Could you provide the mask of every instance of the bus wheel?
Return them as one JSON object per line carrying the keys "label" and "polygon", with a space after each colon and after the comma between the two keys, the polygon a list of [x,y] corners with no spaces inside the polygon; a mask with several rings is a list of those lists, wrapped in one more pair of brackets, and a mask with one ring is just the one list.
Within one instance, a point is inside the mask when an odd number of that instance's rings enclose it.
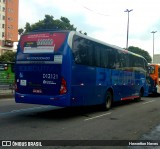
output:
{"label": "bus wheel", "polygon": [[109,110],[111,108],[112,102],[112,93],[109,91],[107,91],[105,99],[105,102],[103,108],[104,106],[104,110]]}
{"label": "bus wheel", "polygon": [[144,90],[142,89],[144,88],[142,88],[139,93],[139,97],[134,99],[136,100],[134,101],[138,101],[137,102],[141,100],[141,97],[143,97]]}

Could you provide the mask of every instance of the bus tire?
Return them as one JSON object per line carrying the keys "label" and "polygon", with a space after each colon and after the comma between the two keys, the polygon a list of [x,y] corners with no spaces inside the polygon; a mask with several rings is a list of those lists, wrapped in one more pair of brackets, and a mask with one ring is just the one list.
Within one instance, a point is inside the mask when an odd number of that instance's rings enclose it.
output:
{"label": "bus tire", "polygon": [[104,108],[104,110],[109,110],[111,108],[112,102],[113,97],[111,92],[109,91],[107,91],[106,94],[105,98],[105,102],[103,106]]}
{"label": "bus tire", "polygon": [[143,97],[144,91],[142,87],[139,93],[139,97],[134,100],[138,102],[142,99],[140,98]]}

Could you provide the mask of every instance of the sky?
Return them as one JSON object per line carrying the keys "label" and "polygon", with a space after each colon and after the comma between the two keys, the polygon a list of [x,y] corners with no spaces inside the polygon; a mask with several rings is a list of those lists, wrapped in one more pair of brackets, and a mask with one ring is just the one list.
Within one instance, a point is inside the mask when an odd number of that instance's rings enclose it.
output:
{"label": "sky", "polygon": [[33,24],[39,21],[39,20],[43,20],[46,14],[51,15],[56,19],[60,19],[61,16],[68,18],[70,21],[70,23],[77,27],[77,31],[87,32],[88,37],[89,36],[105,42],[111,44],[124,48],[126,47],[127,35],[127,29],[128,13],[124,11],[127,9],[129,10],[133,9],[129,14],[129,29],[128,46],[132,46],[141,48],[149,53],[152,58],[153,54],[153,35],[152,31],[158,31],[154,35],[154,54],[160,54],[160,43],[159,45],[160,37],[160,17],[159,0],[19,0],[19,28],[24,28],[27,21],[28,23]]}

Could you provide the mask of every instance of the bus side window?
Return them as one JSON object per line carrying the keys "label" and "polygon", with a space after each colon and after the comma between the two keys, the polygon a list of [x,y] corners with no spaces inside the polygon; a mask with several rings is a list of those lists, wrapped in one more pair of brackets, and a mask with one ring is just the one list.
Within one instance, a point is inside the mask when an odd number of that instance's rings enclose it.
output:
{"label": "bus side window", "polygon": [[129,60],[128,55],[121,52],[120,55],[120,68],[130,67],[129,66]]}
{"label": "bus side window", "polygon": [[154,66],[150,66],[149,65],[148,70],[150,74],[154,74],[155,72],[155,67]]}
{"label": "bus side window", "polygon": [[148,64],[146,60],[144,58],[143,60],[144,64],[144,68],[147,73],[148,71]]}
{"label": "bus side window", "polygon": [[87,52],[88,54],[87,48],[82,46],[81,49],[77,50],[80,52],[78,54],[79,56],[80,65],[81,64],[87,65],[88,64],[88,60],[87,56],[88,58],[87,54],[88,56]]}
{"label": "bus side window", "polygon": [[160,79],[160,66],[158,69],[158,76]]}
{"label": "bus side window", "polygon": [[75,36],[74,38],[73,45],[73,53],[74,59],[77,64],[82,64],[87,62],[85,62],[86,56],[86,52],[87,52],[84,46],[84,39],[83,39],[79,37]]}
{"label": "bus side window", "polygon": [[100,49],[100,51],[101,57],[100,55],[101,59],[101,67],[108,68],[109,66],[108,58],[109,56],[109,52],[107,48],[104,47]]}
{"label": "bus side window", "polygon": [[79,37],[75,36],[74,38],[73,45],[73,51],[74,59],[77,64],[88,65],[93,65],[93,61],[92,48],[92,42],[89,41],[89,40]]}
{"label": "bus side window", "polygon": [[136,66],[137,67],[142,67],[140,68],[145,69],[145,67],[144,60],[142,58],[136,57],[135,56]]}
{"label": "bus side window", "polygon": [[95,64],[94,57],[94,52],[93,48],[94,48],[93,42],[86,39],[85,38],[85,42],[87,53],[87,55],[86,55],[88,63],[87,64],[91,66],[95,66],[95,65],[94,62]]}
{"label": "bus side window", "polygon": [[120,54],[119,54],[118,50],[114,49],[110,49],[109,62],[110,67],[109,65],[109,67],[113,69],[119,69],[121,66],[120,58]]}
{"label": "bus side window", "polygon": [[80,61],[78,48],[78,44],[79,42],[77,38],[75,37],[77,36],[74,36],[73,41],[73,45],[71,46],[73,46],[72,50],[74,58],[74,61],[77,63],[81,62]]}
{"label": "bus side window", "polygon": [[100,67],[101,65],[101,46],[95,45],[94,48],[95,46],[94,51],[95,51],[94,53],[94,57],[95,61],[94,59],[95,64],[93,64],[97,67]]}

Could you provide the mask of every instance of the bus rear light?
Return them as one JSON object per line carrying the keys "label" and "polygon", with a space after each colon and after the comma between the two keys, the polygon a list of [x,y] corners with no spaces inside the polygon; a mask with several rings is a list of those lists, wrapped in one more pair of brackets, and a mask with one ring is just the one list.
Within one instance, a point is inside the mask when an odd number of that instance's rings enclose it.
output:
{"label": "bus rear light", "polygon": [[18,91],[17,83],[15,81],[14,87],[15,85],[15,91]]}
{"label": "bus rear light", "polygon": [[62,78],[60,92],[60,94],[64,94],[67,93],[67,84],[64,78]]}

